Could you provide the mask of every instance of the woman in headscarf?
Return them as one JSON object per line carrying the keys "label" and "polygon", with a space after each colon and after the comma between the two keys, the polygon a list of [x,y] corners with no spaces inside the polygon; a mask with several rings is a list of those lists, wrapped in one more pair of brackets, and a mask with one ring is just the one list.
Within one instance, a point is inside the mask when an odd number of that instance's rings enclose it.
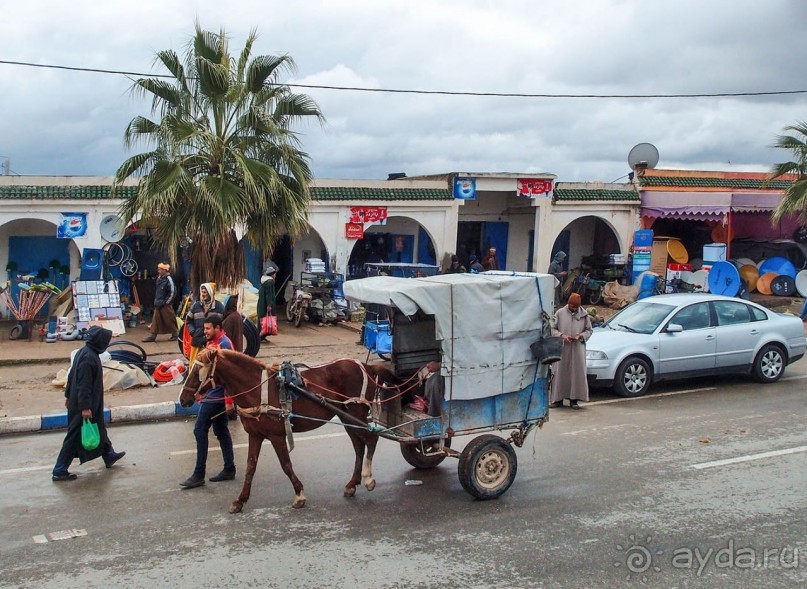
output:
{"label": "woman in headscarf", "polygon": [[215,300],[215,283],[203,283],[200,287],[200,293],[199,300],[194,302],[186,318],[186,323],[188,331],[191,337],[191,341],[192,347],[188,362],[193,363],[198,352],[205,347],[206,341],[204,330],[204,320],[211,314],[215,313],[223,318],[224,312],[224,307],[222,303]]}
{"label": "woman in headscarf", "polygon": [[243,318],[237,308],[238,304],[238,295],[235,294],[228,297],[224,306],[224,314],[222,324],[222,329],[231,341],[234,351],[243,352]]}

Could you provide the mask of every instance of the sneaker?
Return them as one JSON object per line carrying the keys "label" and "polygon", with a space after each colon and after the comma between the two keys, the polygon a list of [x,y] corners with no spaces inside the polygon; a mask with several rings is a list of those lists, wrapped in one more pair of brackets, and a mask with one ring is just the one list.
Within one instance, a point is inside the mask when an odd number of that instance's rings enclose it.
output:
{"label": "sneaker", "polygon": [[52,480],[55,482],[59,482],[76,480],[78,478],[76,474],[68,472],[64,472],[66,473],[56,474],[52,475]]}
{"label": "sneaker", "polygon": [[156,340],[156,336],[155,334],[151,334],[142,340],[142,342],[155,342]]}
{"label": "sneaker", "polygon": [[120,452],[112,452],[111,454],[104,456],[104,461],[107,468],[111,468],[114,464],[125,456],[127,452],[124,451]]}
{"label": "sneaker", "polygon": [[202,486],[205,484],[204,476],[200,477],[193,475],[187,479],[179,484],[181,488],[190,489]]}
{"label": "sneaker", "polygon": [[575,410],[580,410],[581,408],[577,401],[573,400],[574,401],[571,401],[570,407]]}
{"label": "sneaker", "polygon": [[563,406],[563,401],[558,401],[548,404],[549,408],[559,408]]}
{"label": "sneaker", "polygon": [[210,482],[217,482],[233,480],[235,477],[236,472],[234,470],[232,471],[222,470],[220,473],[214,476],[209,479]]}

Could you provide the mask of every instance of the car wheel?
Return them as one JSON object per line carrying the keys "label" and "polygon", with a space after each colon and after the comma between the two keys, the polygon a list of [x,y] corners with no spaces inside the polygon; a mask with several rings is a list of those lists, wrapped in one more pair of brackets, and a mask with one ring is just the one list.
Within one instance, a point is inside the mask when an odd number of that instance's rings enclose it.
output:
{"label": "car wheel", "polygon": [[762,383],[770,383],[775,382],[780,379],[784,372],[786,364],[785,356],[782,351],[778,346],[771,344],[767,344],[760,350],[755,359],[753,369],[755,377]]}
{"label": "car wheel", "polygon": [[[421,443],[427,445],[431,442],[415,442],[417,443],[407,444],[402,443],[400,446],[402,455],[406,462],[415,468],[420,469],[431,469],[443,462],[447,455],[446,454],[436,455],[424,455],[422,450]],[[444,446],[450,448],[451,444],[451,438],[444,439]],[[435,441],[430,443],[439,444],[439,442]]]}
{"label": "car wheel", "polygon": [[502,495],[511,485],[515,478],[517,470],[517,458],[512,446],[503,439],[494,435],[482,435],[471,441],[462,452],[459,460],[458,473],[459,479],[464,489],[475,498],[483,500],[495,499]]}
{"label": "car wheel", "polygon": [[636,397],[644,395],[649,388],[652,378],[652,372],[647,362],[639,357],[631,357],[622,362],[616,373],[614,383],[614,389],[620,396],[627,397]]}

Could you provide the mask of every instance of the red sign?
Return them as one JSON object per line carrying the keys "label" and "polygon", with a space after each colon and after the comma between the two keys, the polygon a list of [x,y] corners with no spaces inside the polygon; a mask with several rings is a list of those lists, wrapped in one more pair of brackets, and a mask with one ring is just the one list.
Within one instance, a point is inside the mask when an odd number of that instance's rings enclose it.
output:
{"label": "red sign", "polygon": [[364,236],[364,227],[362,223],[345,223],[345,234],[347,239],[362,239]]}
{"label": "red sign", "polygon": [[350,214],[349,223],[376,223],[387,219],[387,207],[361,206],[356,206],[354,207],[350,207]]}
{"label": "red sign", "polygon": [[517,179],[517,191],[518,195],[532,198],[538,196],[545,195],[550,192],[553,188],[552,180],[542,179]]}

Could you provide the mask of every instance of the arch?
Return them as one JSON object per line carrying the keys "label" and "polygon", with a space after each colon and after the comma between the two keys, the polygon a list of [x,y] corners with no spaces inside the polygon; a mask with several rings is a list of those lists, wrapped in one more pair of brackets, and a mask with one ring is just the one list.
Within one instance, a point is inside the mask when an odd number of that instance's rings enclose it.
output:
{"label": "arch", "polygon": [[413,217],[405,215],[395,215],[388,217],[385,225],[373,225],[364,230],[364,238],[354,241],[348,259],[348,277],[360,277],[363,265],[367,262],[420,263],[437,265],[440,252],[436,252],[435,241],[428,228]]}
{"label": "arch", "polygon": [[622,236],[617,228],[609,219],[597,214],[590,214],[575,218],[569,222],[554,235],[550,260],[559,249],[568,248],[566,262],[568,269],[580,266],[584,258],[591,256],[607,256],[613,253],[625,253],[625,247]]}

